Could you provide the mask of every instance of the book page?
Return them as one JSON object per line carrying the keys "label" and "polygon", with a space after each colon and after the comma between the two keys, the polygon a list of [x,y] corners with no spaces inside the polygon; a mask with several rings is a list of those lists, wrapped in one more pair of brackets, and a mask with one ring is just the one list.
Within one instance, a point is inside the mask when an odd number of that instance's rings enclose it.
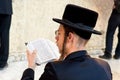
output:
{"label": "book page", "polygon": [[54,59],[58,59],[60,54],[59,53],[58,49],[56,45],[56,44],[49,40],[45,39],[39,39],[37,40],[28,42],[28,45],[27,46],[30,51],[32,51],[36,49],[37,51],[37,56],[36,60],[37,64],[41,64],[47,62],[48,62]]}

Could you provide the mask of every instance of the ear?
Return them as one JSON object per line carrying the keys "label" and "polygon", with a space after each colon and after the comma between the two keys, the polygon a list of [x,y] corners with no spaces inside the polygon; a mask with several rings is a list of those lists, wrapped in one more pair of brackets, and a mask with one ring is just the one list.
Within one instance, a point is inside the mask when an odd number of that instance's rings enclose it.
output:
{"label": "ear", "polygon": [[74,34],[71,32],[70,31],[67,38],[69,42],[70,40],[70,42],[73,41],[74,37]]}

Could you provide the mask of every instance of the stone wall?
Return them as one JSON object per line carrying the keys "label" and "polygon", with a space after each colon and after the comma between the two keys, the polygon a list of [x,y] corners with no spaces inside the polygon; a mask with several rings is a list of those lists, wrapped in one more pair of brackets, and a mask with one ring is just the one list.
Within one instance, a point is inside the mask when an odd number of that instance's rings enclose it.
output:
{"label": "stone wall", "polygon": [[81,6],[97,11],[99,14],[98,21],[95,29],[103,32],[103,35],[99,36],[94,35],[92,36],[92,40],[90,41],[88,46],[87,47],[88,50],[99,50],[102,48],[104,48],[105,42],[105,34],[109,17],[110,15],[113,4],[113,1],[111,0],[13,0],[13,10],[12,23],[10,33],[10,55],[20,55],[20,54],[25,52],[26,48],[24,44],[24,43],[28,41],[33,40],[40,38],[45,38],[49,39],[53,41],[55,41],[54,38],[54,32],[58,27],[59,24],[56,23],[52,21],[52,18],[61,18],[63,14],[65,6],[69,3],[74,4]]}

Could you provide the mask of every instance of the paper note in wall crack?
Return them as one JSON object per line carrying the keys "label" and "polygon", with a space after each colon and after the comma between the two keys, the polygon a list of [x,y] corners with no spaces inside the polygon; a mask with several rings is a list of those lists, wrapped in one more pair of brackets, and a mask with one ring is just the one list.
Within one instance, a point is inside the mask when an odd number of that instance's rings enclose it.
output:
{"label": "paper note in wall crack", "polygon": [[55,59],[58,59],[60,55],[59,52],[58,48],[55,43],[47,39],[42,39],[44,38],[40,39],[28,42],[27,46],[28,50],[32,51],[36,49],[37,50],[37,54],[36,63],[39,64],[40,64],[51,61]]}

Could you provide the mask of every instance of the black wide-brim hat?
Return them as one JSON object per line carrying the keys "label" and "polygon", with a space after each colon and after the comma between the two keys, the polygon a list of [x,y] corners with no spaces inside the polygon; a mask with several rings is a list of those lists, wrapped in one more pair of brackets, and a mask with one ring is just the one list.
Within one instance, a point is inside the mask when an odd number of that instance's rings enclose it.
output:
{"label": "black wide-brim hat", "polygon": [[68,4],[65,9],[64,14],[62,18],[62,19],[53,18],[53,21],[57,22],[61,24],[74,29],[76,33],[77,34],[81,37],[85,39],[90,39],[92,33],[96,34],[101,35],[101,32],[98,31],[93,29],[95,27],[98,16],[98,13],[96,12],[82,7],[71,4]]}

